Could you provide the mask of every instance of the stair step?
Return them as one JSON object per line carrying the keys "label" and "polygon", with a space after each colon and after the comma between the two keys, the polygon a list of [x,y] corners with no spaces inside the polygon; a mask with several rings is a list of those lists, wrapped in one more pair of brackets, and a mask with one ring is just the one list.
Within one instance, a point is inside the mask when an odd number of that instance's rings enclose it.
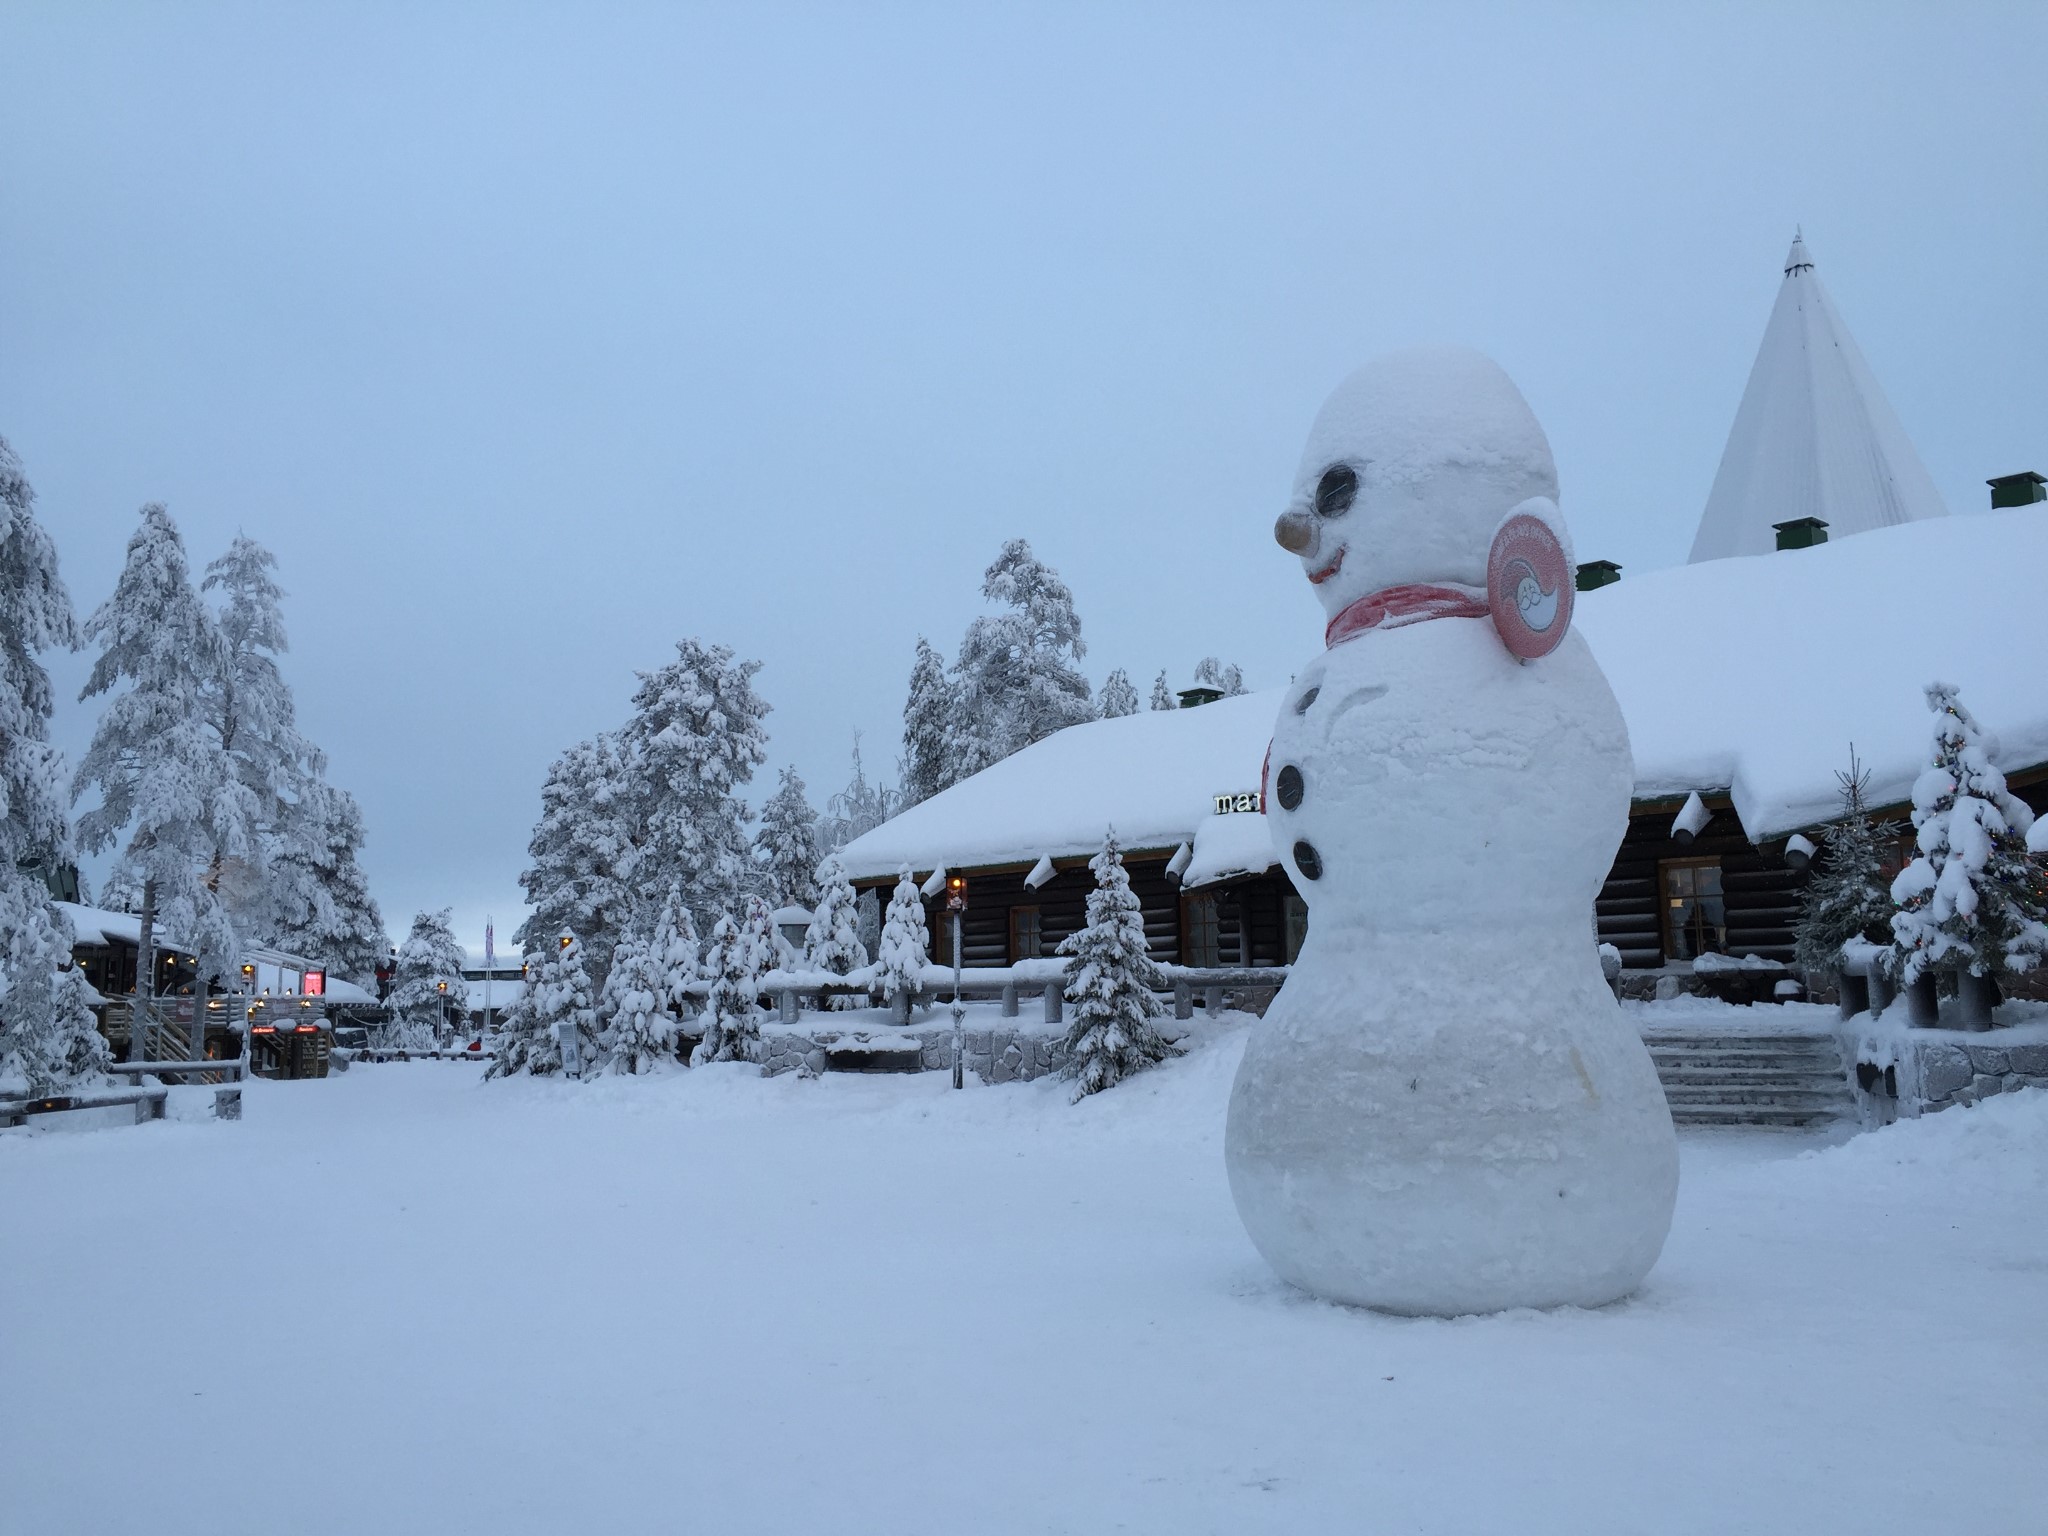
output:
{"label": "stair step", "polygon": [[1791,1066],[1673,1063],[1660,1062],[1656,1065],[1660,1080],[1666,1083],[1680,1082],[1706,1084],[1724,1083],[1799,1084],[1847,1081],[1846,1075],[1836,1066],[1818,1069],[1803,1065]]}
{"label": "stair step", "polygon": [[1846,1107],[1853,1102],[1844,1086],[1839,1089],[1792,1088],[1767,1086],[1718,1086],[1708,1087],[1666,1084],[1665,1089],[1666,1102],[1674,1107],[1761,1105],[1822,1110]]}
{"label": "stair step", "polygon": [[1643,1043],[1653,1052],[1690,1051],[1789,1053],[1835,1052],[1840,1044],[1832,1037],[1684,1037],[1646,1036]]}
{"label": "stair step", "polygon": [[1764,1106],[1738,1105],[1734,1106],[1676,1106],[1671,1110],[1674,1125],[1695,1127],[1728,1126],[1753,1126],[1795,1128],[1830,1124],[1840,1117],[1834,1112]]}

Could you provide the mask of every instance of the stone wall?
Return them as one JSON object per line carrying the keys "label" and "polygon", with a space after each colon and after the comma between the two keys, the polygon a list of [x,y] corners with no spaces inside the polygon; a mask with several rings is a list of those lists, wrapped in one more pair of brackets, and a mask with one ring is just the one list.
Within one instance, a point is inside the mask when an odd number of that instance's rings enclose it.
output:
{"label": "stone wall", "polygon": [[[950,1071],[952,1060],[952,1028],[950,1020],[900,1027],[887,1026],[831,1027],[821,1016],[815,1025],[763,1025],[763,1074],[770,1076],[793,1072],[815,1075],[828,1071],[828,1053],[840,1044],[916,1042],[921,1071]],[[986,1083],[1028,1081],[1063,1070],[1067,1057],[1063,1026],[1034,1028],[1017,1020],[998,1025],[976,1024],[963,1029],[963,1060],[967,1071]]]}
{"label": "stone wall", "polygon": [[1914,1028],[1891,1022],[1890,1010],[1876,1021],[1861,1012],[1840,1026],[1843,1052],[1865,1121],[1879,1124],[1955,1106],[1973,1104],[1997,1094],[2028,1088],[2048,1089],[2048,1025],[2031,1024],[1979,1033]]}

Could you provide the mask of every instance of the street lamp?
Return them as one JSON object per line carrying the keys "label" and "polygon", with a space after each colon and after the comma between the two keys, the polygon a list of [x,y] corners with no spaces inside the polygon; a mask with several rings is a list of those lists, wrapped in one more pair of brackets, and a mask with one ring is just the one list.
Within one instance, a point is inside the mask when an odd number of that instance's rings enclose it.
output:
{"label": "street lamp", "polygon": [[964,1087],[963,1037],[964,1009],[961,993],[963,948],[962,935],[962,920],[967,907],[967,882],[963,875],[953,874],[946,879],[946,910],[950,919],[950,935],[954,966],[954,993],[952,1005],[953,1037],[953,1086],[956,1090]]}
{"label": "street lamp", "polygon": [[438,1012],[438,1022],[435,1048],[440,1049],[445,1043],[447,1028],[447,997],[448,985],[445,978],[437,983],[438,998],[437,1002]]}

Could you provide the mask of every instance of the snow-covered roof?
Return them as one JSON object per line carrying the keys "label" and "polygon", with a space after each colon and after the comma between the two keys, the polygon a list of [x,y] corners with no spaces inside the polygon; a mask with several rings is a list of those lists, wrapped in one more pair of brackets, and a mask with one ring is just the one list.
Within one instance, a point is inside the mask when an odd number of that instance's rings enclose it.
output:
{"label": "snow-covered roof", "polygon": [[[1837,779],[1854,743],[1876,805],[1904,802],[1925,759],[1932,725],[1921,690],[1934,679],[1956,683],[1975,716],[2001,740],[1995,761],[2008,772],[2048,764],[2048,611],[2039,590],[2048,569],[2048,505],[1902,524],[1844,542],[1651,572],[1578,595],[1575,620],[1604,666],[1630,728],[1638,800],[1728,791],[1748,835],[1759,842],[1831,819],[1837,812]],[[1214,813],[1216,795],[1256,789],[1283,690],[1270,690],[1200,706],[1085,723],[1056,733],[853,840],[840,855],[854,879],[891,875],[904,863],[921,873],[943,863],[959,868],[1093,854],[1111,823],[1126,848],[1193,849],[1185,877],[1190,886],[1271,865],[1262,816]]]}
{"label": "snow-covered roof", "polygon": [[117,941],[140,947],[140,918],[136,915],[59,901],[53,905],[70,920],[77,943],[103,946]]}
{"label": "snow-covered roof", "polygon": [[1880,527],[1945,516],[1947,507],[1819,278],[1802,239],[1794,237],[1777,299],[1737,412],[1689,557],[1692,562],[1775,551],[1774,525],[1810,516],[1827,522],[1832,540]]}
{"label": "snow-covered roof", "polygon": [[854,839],[839,854],[850,878],[891,876],[906,862],[921,874],[941,862],[963,867],[1094,854],[1112,824],[1126,849],[1172,849],[1192,837],[1220,794],[1256,790],[1280,695],[1272,691],[1226,698],[1190,709],[1151,711],[1075,725],[1045,738]]}

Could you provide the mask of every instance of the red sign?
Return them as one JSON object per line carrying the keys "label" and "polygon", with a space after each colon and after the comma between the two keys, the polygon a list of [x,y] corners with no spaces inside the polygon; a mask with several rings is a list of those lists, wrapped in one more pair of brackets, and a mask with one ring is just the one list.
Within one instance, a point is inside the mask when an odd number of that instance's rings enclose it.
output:
{"label": "red sign", "polygon": [[325,988],[325,972],[321,970],[309,970],[303,973],[301,993],[306,997],[324,996]]}
{"label": "red sign", "polygon": [[1559,537],[1545,521],[1530,513],[1518,513],[1505,520],[1493,539],[1488,562],[1488,605],[1494,623],[1509,651],[1525,661],[1548,655],[1562,642],[1573,612],[1574,575]]}

